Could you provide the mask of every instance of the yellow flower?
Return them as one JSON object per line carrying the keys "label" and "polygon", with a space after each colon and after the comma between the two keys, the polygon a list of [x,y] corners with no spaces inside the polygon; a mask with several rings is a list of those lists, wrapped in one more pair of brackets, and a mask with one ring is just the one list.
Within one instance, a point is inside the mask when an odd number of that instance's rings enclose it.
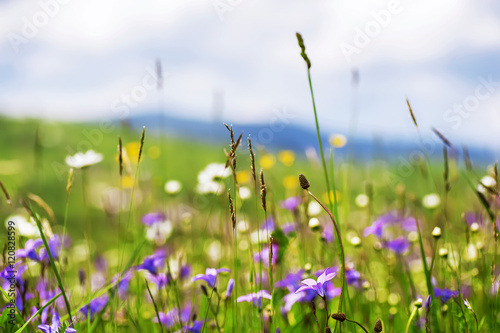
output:
{"label": "yellow flower", "polygon": [[340,134],[334,134],[330,136],[329,141],[332,146],[336,148],[341,148],[345,146],[347,142],[347,138],[344,135]]}
{"label": "yellow flower", "polygon": [[134,183],[133,177],[129,175],[124,175],[122,178],[122,187],[126,189],[129,189],[133,187]]}
{"label": "yellow flower", "polygon": [[160,148],[157,146],[151,146],[148,150],[148,155],[151,159],[155,160],[159,158],[161,154]]}
{"label": "yellow flower", "polygon": [[238,171],[236,174],[237,182],[240,184],[244,184],[248,183],[252,179],[252,175],[250,171],[246,170],[241,170],[243,171]]}
{"label": "yellow flower", "polygon": [[298,185],[298,180],[296,176],[285,176],[282,182],[284,187],[288,190],[295,189]]}
{"label": "yellow flower", "polygon": [[266,154],[262,156],[259,161],[260,166],[264,169],[271,169],[274,165],[276,161],[275,157],[271,154]]}
{"label": "yellow flower", "polygon": [[291,150],[283,150],[278,154],[278,158],[281,163],[286,166],[289,167],[293,165],[295,159],[295,155],[293,151]]}
{"label": "yellow flower", "polygon": [[137,163],[138,159],[138,156],[140,147],[140,143],[138,142],[131,142],[127,144],[126,143],[125,150],[127,155],[131,163]]}
{"label": "yellow flower", "polygon": [[[330,190],[330,198],[332,203],[335,202],[335,197],[336,195],[337,202],[340,202],[341,198],[340,192],[337,190],[335,190],[335,195],[334,197],[334,193],[333,190]],[[329,202],[328,195],[329,194],[325,193],[323,195],[323,201],[328,203]]]}

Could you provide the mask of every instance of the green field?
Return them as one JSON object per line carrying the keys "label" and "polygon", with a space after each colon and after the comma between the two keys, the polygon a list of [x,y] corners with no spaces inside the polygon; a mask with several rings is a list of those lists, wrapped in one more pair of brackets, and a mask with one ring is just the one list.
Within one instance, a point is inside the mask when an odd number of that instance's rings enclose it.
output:
{"label": "green field", "polygon": [[[329,202],[323,169],[320,162],[305,158],[301,152],[266,151],[266,147],[254,147],[256,173],[254,182],[246,134],[235,152],[235,176],[229,166],[224,176],[214,177],[219,194],[199,194],[200,172],[211,163],[226,163],[231,147],[230,134],[226,146],[187,141],[151,133],[147,129],[141,146],[141,131],[121,125],[104,134],[96,124],[54,123],[0,118],[0,178],[11,199],[10,205],[4,196],[0,196],[0,220],[6,224],[16,214],[29,220],[28,205],[37,213],[46,237],[67,234],[71,240],[51,265],[49,258],[41,259],[46,246],[40,243],[31,256],[20,259],[26,268],[16,286],[16,297],[21,299],[22,307],[15,310],[14,326],[10,321],[8,308],[1,313],[0,325],[7,332],[15,332],[38,309],[48,302],[48,317],[35,316],[25,330],[33,333],[40,324],[51,324],[55,312],[67,321],[69,305],[74,318],[73,327],[79,332],[234,332],[238,331],[325,332],[326,303],[330,314],[336,313],[343,298],[342,311],[349,320],[358,322],[372,333],[377,319],[381,320],[385,332],[495,332],[499,330],[496,243],[493,220],[498,219],[498,184],[495,180],[488,188],[478,186],[483,177],[497,178],[494,164],[467,169],[462,159],[449,158],[446,173],[444,159],[429,162],[423,159],[408,174],[402,173],[399,166],[376,161],[360,164],[345,158],[330,159],[331,146],[324,147],[330,188],[336,189]],[[347,285],[342,296],[338,295],[343,273],[339,266],[339,246],[329,216],[299,184],[298,174],[305,174],[311,185],[310,190],[331,212],[340,228],[346,264]],[[67,191],[69,166],[65,162],[66,156],[75,154],[82,146],[102,154],[102,162],[83,169],[74,169],[71,189]],[[311,291],[295,293],[303,279],[316,277],[328,268],[337,275],[326,285],[325,299]],[[216,287],[191,278],[211,267],[231,270],[218,274]],[[341,324],[331,317],[327,323],[332,331],[363,332],[357,324],[346,321]],[[236,298],[264,289],[273,297],[252,303]],[[107,299],[90,317],[78,311],[92,300]],[[128,286],[118,297],[113,276],[127,272]],[[163,217],[156,229],[141,222],[147,213],[159,213]],[[23,249],[28,241],[40,236],[24,236],[16,229],[16,250]],[[163,252],[148,273],[144,259],[159,250]],[[50,302],[60,284],[65,287],[68,306],[61,295],[56,302]],[[177,180],[182,189],[166,193],[164,186],[170,180]],[[293,208],[283,208],[282,201],[297,196],[298,204]],[[3,268],[7,263],[7,227],[0,243],[4,245]],[[123,171],[121,176],[118,149],[119,137],[122,141]],[[275,227],[257,232],[266,219],[272,219]],[[184,321],[172,313],[185,306],[188,310]],[[226,298],[226,287],[230,278],[236,281],[234,290]],[[273,252],[270,266],[269,250],[255,259],[255,254],[269,247],[271,241]],[[440,227],[441,237],[431,236],[435,227]],[[259,173],[262,169],[265,182],[263,194]],[[236,138],[245,128],[234,128]],[[424,304],[432,292],[431,307]],[[4,294],[0,306],[9,302]],[[332,150],[350,149],[349,144]],[[310,301],[315,302],[315,315]],[[227,193],[231,195],[232,211]],[[154,321],[160,316],[161,325]]]}

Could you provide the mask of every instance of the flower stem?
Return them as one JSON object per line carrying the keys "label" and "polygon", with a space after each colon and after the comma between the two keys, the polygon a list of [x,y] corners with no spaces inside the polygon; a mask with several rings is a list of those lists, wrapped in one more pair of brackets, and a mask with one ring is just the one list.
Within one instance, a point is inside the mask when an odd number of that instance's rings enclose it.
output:
{"label": "flower stem", "polygon": [[339,303],[338,312],[342,312],[342,303],[344,295],[345,283],[346,279],[345,268],[345,257],[343,244],[340,236],[340,232],[334,217],[329,209],[313,194],[308,190],[308,194],[315,200],[319,203],[322,208],[326,211],[330,218],[334,226],[339,244],[340,251],[341,271],[342,280],[341,293]]}

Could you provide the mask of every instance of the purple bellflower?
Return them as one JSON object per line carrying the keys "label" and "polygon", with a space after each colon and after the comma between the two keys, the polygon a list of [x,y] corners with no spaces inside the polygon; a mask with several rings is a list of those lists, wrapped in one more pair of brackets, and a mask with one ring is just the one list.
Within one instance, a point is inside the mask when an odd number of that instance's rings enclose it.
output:
{"label": "purple bellflower", "polygon": [[330,268],[327,268],[318,278],[316,282],[314,279],[307,278],[300,283],[305,284],[299,288],[294,293],[298,293],[305,290],[312,290],[318,295],[323,298],[325,297],[325,284],[336,276],[336,272],[329,273]]}
{"label": "purple bellflower", "polygon": [[[38,329],[45,333],[64,333],[60,330],[61,322],[60,324],[60,319],[58,313],[56,312],[53,317],[52,320],[52,325],[42,324],[37,326]],[[70,333],[78,332],[73,328],[69,327],[63,332]]]}
{"label": "purple bellflower", "polygon": [[216,278],[219,273],[224,272],[230,272],[230,270],[226,268],[214,269],[216,268],[207,268],[205,274],[198,274],[191,279],[191,281],[202,280],[206,282],[210,288],[214,288],[216,284]]}

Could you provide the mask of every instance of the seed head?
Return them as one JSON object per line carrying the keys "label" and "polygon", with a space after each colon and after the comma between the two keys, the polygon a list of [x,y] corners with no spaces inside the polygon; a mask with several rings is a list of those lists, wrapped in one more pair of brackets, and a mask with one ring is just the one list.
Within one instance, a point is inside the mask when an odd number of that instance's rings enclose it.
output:
{"label": "seed head", "polygon": [[300,174],[299,177],[299,182],[301,187],[305,190],[307,190],[310,186],[310,184],[306,177],[302,174]]}
{"label": "seed head", "polygon": [[377,319],[374,329],[375,332],[378,333],[382,332],[383,329],[381,320],[379,319]]}
{"label": "seed head", "polygon": [[337,313],[333,313],[331,316],[331,318],[341,322],[344,322],[346,319],[346,315],[344,313],[340,313],[341,312]]}

